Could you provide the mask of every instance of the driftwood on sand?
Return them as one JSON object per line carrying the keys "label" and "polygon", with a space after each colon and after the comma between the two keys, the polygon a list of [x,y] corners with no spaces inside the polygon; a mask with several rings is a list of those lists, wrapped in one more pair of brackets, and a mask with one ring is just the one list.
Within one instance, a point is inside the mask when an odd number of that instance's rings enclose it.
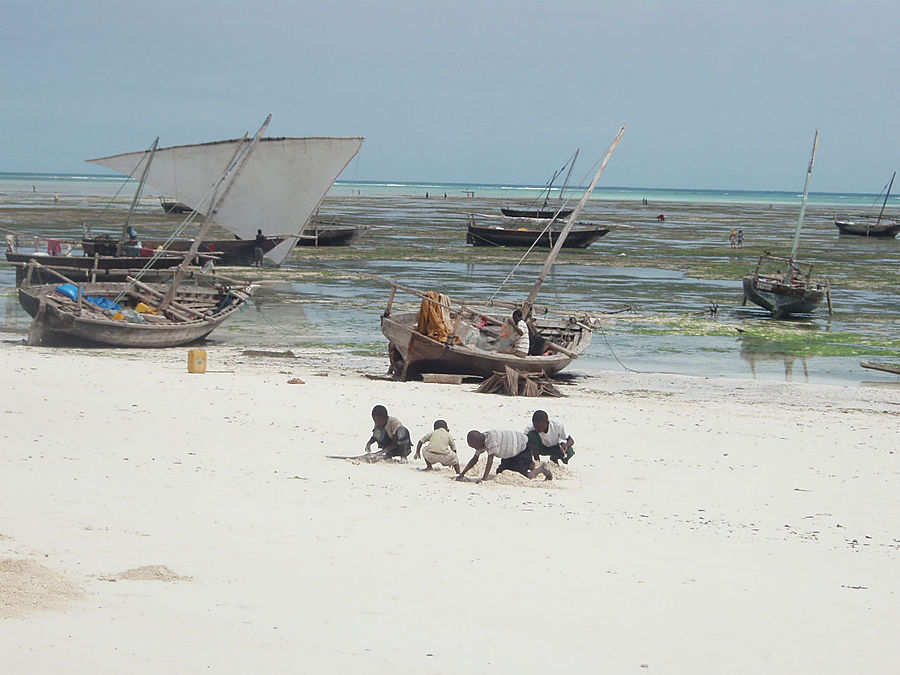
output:
{"label": "driftwood on sand", "polygon": [[562,397],[563,395],[554,385],[551,379],[542,374],[526,373],[521,372],[507,366],[504,372],[495,372],[481,383],[476,391],[482,393],[500,393],[508,395],[535,397],[541,396]]}

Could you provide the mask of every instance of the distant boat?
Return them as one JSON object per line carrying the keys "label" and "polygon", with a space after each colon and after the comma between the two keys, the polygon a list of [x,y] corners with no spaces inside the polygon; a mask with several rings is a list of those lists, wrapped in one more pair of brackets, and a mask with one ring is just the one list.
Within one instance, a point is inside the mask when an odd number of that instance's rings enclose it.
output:
{"label": "distant boat", "polygon": [[[560,169],[556,170],[550,180],[544,187],[541,192],[528,208],[501,207],[501,211],[504,216],[515,218],[546,219],[565,219],[571,215],[573,208],[561,208],[564,193],[578,154],[577,150]],[[557,208],[547,208],[553,188],[553,184],[557,178],[568,166],[568,171],[564,184],[559,190]],[[542,205],[538,209],[533,206],[543,199]]]}
{"label": "distant boat", "polygon": [[[306,231],[326,194],[342,171],[359,151],[364,139],[360,137],[324,137],[290,138],[261,138],[243,173],[242,179],[212,215],[215,222],[245,242],[251,253],[257,230],[273,240],[273,245],[265,256],[278,266],[289,257],[298,241],[309,235]],[[210,189],[220,172],[240,146],[241,138],[221,141],[170,147],[158,149],[147,173],[146,182],[160,192],[200,213],[209,208]],[[87,160],[131,176],[145,157],[143,151]],[[211,240],[203,243],[216,250],[224,250],[226,240]]]}
{"label": "distant boat", "polygon": [[[560,236],[562,227],[555,226],[545,219],[527,218],[503,218],[481,214],[477,217],[485,220],[492,219],[500,220],[497,224],[487,225],[479,225],[474,214],[469,214],[467,226],[467,243],[477,246],[495,246],[552,248]],[[593,226],[587,223],[576,223],[577,227],[571,228],[563,243],[563,248],[585,248],[603,236],[609,233],[611,228],[604,226]]]}
{"label": "distant boat", "polygon": [[501,207],[501,211],[504,216],[519,218],[544,219],[549,219],[555,216],[562,219],[567,217],[572,214],[573,208],[566,208],[562,209],[558,212],[552,209],[518,209],[507,207]]}
{"label": "distant boat", "polygon": [[191,207],[179,201],[164,197],[160,197],[160,204],[166,214],[188,214],[194,211]]}
{"label": "distant boat", "polygon": [[814,310],[828,294],[829,310],[831,306],[830,295],[827,280],[824,284],[811,279],[812,263],[804,270],[796,257],[799,246],[799,239],[808,198],[809,184],[818,142],[818,130],[816,130],[811,156],[809,161],[803,193],[798,223],[795,230],[792,252],[789,258],[780,258],[772,256],[767,253],[760,257],[755,269],[743,278],[744,304],[748,300],[771,312],[775,318],[782,318],[795,314],[808,313]]}
{"label": "distant boat", "polygon": [[885,209],[896,174],[895,171],[888,185],[881,209],[877,217],[865,216],[857,220],[839,219],[835,216],[834,223],[841,234],[855,235],[864,237],[887,238],[895,237],[900,230],[900,221],[894,219],[882,221]]}

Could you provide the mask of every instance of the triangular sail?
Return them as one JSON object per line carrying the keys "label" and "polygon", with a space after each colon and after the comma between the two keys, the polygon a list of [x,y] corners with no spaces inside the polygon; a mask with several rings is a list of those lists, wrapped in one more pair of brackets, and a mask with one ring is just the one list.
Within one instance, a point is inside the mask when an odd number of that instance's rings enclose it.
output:
{"label": "triangular sail", "polygon": [[[287,239],[267,253],[267,258],[280,265],[290,254],[300,234],[341,172],[359,151],[364,139],[359,137],[312,138],[265,138],[260,140],[258,146],[226,198],[217,206],[214,221],[242,239],[253,239],[258,229],[268,236],[283,236]],[[242,139],[231,140],[158,149],[146,180],[147,184],[200,212],[206,212],[211,189]],[[143,151],[87,160],[129,176],[146,155]]]}

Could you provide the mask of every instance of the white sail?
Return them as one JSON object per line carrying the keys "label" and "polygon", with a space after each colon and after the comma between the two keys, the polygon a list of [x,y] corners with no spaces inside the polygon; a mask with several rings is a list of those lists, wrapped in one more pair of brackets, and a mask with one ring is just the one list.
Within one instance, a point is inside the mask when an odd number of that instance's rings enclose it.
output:
{"label": "white sail", "polygon": [[[261,138],[255,151],[225,199],[215,208],[214,221],[242,239],[254,239],[259,228],[266,236],[283,236],[287,239],[266,254],[275,264],[281,264],[291,253],[299,235],[336,179],[361,148],[363,137],[312,137],[308,138]],[[211,195],[211,188],[233,156],[240,139],[157,149],[146,179],[147,184],[200,212],[206,212]],[[130,176],[146,156],[146,152],[135,152],[87,160]]]}

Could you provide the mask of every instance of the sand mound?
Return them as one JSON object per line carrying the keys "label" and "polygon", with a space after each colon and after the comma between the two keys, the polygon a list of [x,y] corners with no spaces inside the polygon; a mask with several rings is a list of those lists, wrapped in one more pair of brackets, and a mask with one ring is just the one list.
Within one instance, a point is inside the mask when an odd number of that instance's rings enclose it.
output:
{"label": "sand mound", "polygon": [[30,560],[0,559],[0,619],[9,618],[18,618],[37,611],[46,611],[61,610],[70,602],[84,597],[84,590],[64,576]]}
{"label": "sand mound", "polygon": [[130,569],[115,575],[116,579],[147,581],[160,581],[173,582],[192,581],[192,577],[179,575],[163,565],[151,565]]}

